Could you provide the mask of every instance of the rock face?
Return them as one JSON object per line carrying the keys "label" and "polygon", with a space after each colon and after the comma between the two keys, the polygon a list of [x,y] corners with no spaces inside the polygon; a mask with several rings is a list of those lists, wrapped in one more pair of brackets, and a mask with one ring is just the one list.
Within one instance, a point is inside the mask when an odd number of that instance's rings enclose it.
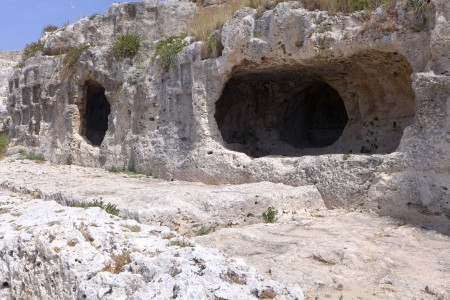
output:
{"label": "rock face", "polygon": [[10,121],[6,106],[7,100],[9,94],[8,87],[9,78],[13,71],[13,67],[16,65],[19,60],[21,55],[21,51],[12,51],[8,52],[0,52],[0,132],[7,130]]}
{"label": "rock face", "polygon": [[288,288],[274,281],[263,278],[239,259],[227,259],[216,250],[203,247],[170,231],[167,227],[143,225],[131,220],[124,220],[111,216],[97,208],[84,209],[63,207],[55,202],[5,196],[0,190],[0,299],[204,299],[304,299],[300,289],[295,287]]}
{"label": "rock face", "polygon": [[[86,18],[46,36],[44,52],[27,60],[25,68],[15,70],[9,81],[8,110],[12,118],[11,138],[15,144],[29,147],[54,162],[64,162],[70,157],[76,164],[107,168],[129,168],[145,174],[150,171],[165,179],[178,179],[208,183],[241,183],[267,181],[298,186],[315,184],[328,208],[339,207],[369,209],[384,214],[449,225],[450,213],[450,56],[449,1],[432,0],[417,11],[404,3],[378,9],[368,18],[362,13],[331,16],[324,12],[304,10],[299,2],[283,3],[259,16],[255,9],[245,8],[237,12],[218,33],[224,48],[219,58],[201,59],[202,42],[194,42],[183,49],[167,72],[155,57],[154,42],[167,36],[184,32],[197,8],[192,2],[140,3],[114,4],[107,13],[91,20]],[[118,60],[110,55],[115,36],[126,33],[139,34],[143,40],[143,47],[136,59]],[[62,61],[68,50],[83,44],[91,45],[81,56],[78,67],[70,75],[63,72]],[[89,117],[96,114],[102,122],[89,125]]]}

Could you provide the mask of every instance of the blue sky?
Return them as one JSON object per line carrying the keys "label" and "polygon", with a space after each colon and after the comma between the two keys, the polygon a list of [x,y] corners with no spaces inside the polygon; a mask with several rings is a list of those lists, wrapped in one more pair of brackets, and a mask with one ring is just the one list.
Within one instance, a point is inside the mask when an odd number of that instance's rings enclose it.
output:
{"label": "blue sky", "polygon": [[43,28],[47,25],[53,25],[60,26],[68,21],[72,23],[79,19],[90,15],[94,13],[104,13],[113,2],[130,2],[130,0],[126,1],[120,0],[0,0],[0,51],[11,50],[22,50],[26,44],[36,41],[40,36]]}

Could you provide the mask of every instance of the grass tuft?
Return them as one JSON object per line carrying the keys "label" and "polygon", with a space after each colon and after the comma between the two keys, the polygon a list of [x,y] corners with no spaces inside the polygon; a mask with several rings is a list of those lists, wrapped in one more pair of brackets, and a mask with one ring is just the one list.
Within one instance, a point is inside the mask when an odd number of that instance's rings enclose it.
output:
{"label": "grass tuft", "polygon": [[122,254],[117,255],[113,254],[111,256],[112,261],[113,259],[114,265],[115,266],[111,266],[111,264],[109,264],[104,267],[102,271],[109,272],[116,274],[119,274],[124,266],[130,263],[131,263],[130,252],[128,251],[123,251]]}
{"label": "grass tuft", "polygon": [[130,58],[132,58],[136,56],[141,46],[141,39],[138,35],[126,34],[127,35],[117,36],[112,49],[114,56],[121,59]]}

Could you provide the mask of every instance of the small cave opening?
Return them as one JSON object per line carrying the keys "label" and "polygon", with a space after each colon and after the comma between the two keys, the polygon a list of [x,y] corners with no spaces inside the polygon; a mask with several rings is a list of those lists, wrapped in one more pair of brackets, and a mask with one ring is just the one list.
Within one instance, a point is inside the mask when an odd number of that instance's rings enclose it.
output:
{"label": "small cave opening", "polygon": [[81,135],[85,136],[89,142],[96,146],[100,146],[103,141],[106,132],[108,128],[108,120],[111,110],[110,105],[106,96],[104,87],[96,81],[89,80],[85,82],[85,96],[83,100],[84,111],[82,111],[81,130]]}
{"label": "small cave opening", "polygon": [[412,68],[404,56],[394,53],[386,53],[378,51],[371,51],[335,61],[313,61],[299,65],[267,66],[250,63],[235,67],[220,96],[215,105],[215,118],[225,147],[231,150],[245,153],[253,158],[271,155],[290,156],[315,155],[343,153],[389,153],[396,150],[403,134],[403,129],[412,124],[415,112],[415,97],[410,79]]}

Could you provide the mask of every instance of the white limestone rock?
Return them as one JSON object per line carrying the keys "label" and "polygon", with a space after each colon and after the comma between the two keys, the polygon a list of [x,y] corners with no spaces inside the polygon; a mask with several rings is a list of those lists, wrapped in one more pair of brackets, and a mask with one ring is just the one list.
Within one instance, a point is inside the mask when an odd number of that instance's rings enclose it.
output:
{"label": "white limestone rock", "polygon": [[189,299],[256,299],[263,293],[271,292],[275,299],[303,299],[303,294],[298,287],[288,288],[274,281],[263,278],[241,260],[226,258],[217,250],[203,247],[190,240],[170,231],[167,227],[140,224],[135,221],[122,219],[108,214],[98,208],[85,209],[81,208],[63,207],[55,202],[20,198],[0,195],[0,299],[7,299]]}

